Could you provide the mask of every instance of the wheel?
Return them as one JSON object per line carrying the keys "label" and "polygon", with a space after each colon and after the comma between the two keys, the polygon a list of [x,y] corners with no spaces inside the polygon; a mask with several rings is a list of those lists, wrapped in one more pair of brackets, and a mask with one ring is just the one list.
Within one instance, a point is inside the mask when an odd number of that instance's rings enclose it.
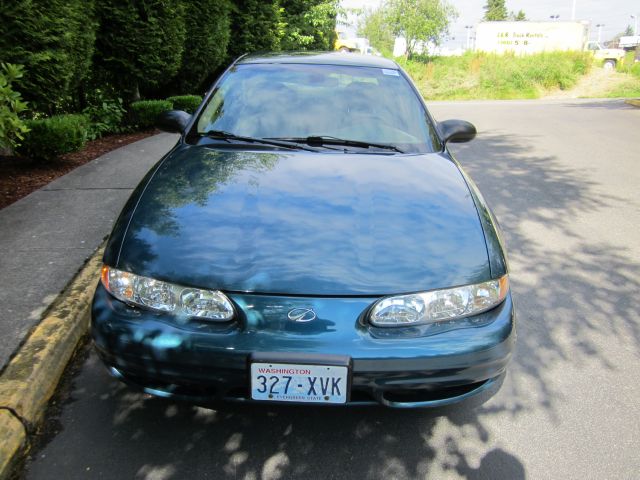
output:
{"label": "wheel", "polygon": [[338,50],[343,53],[347,53],[350,52],[349,48],[345,47],[342,47]]}
{"label": "wheel", "polygon": [[615,60],[605,60],[605,62],[603,64],[603,68],[606,70],[611,70],[615,69],[616,64]]}

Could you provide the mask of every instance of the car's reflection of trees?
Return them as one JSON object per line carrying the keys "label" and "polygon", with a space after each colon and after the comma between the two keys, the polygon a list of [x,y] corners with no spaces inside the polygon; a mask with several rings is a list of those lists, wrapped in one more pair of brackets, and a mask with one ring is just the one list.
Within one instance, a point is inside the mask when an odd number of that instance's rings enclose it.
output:
{"label": "car's reflection of trees", "polygon": [[157,256],[150,247],[149,243],[142,239],[134,236],[127,241],[127,249],[131,257],[136,259],[136,261],[142,264],[147,264],[152,262],[156,260]]}
{"label": "car's reflection of trees", "polygon": [[179,227],[175,219],[174,210],[189,204],[206,205],[211,197],[220,187],[233,181],[239,171],[250,171],[258,175],[261,171],[272,169],[280,156],[274,153],[240,152],[223,152],[210,149],[195,157],[190,149],[182,152],[160,168],[156,176],[162,175],[162,179],[151,184],[144,195],[150,197],[140,204],[140,209],[136,214],[136,221],[132,226],[134,235],[144,228],[150,229],[160,235],[170,235],[175,236],[179,234]]}

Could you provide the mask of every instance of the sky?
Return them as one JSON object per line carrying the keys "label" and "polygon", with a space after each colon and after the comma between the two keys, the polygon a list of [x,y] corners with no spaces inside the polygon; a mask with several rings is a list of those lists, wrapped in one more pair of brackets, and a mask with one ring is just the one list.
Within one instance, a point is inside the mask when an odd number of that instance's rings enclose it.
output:
{"label": "sky", "polygon": [[[634,26],[634,19],[629,17],[634,14],[640,17],[640,0],[575,0],[576,6],[576,20],[587,20],[591,22],[591,39],[597,40],[597,31],[596,24],[605,24],[602,28],[602,41],[608,40],[617,34],[625,30],[628,25]],[[507,10],[516,12],[522,9],[529,20],[550,21],[550,15],[559,15],[559,21],[571,21],[573,0],[506,0]],[[486,0],[448,0],[457,9],[459,16],[450,26],[450,37],[456,38],[443,43],[451,49],[465,44],[467,33],[465,29],[466,25],[475,26],[483,17]],[[378,5],[381,0],[342,0],[341,5],[346,8],[361,8],[365,6],[374,7]],[[637,29],[640,29],[640,21]]]}

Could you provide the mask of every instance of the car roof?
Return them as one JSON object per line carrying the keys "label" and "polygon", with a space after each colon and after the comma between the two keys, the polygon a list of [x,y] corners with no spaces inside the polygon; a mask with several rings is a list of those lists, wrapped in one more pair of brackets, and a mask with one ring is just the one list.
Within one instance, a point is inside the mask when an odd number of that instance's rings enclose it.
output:
{"label": "car roof", "polygon": [[236,64],[318,64],[369,67],[373,67],[391,69],[399,69],[399,67],[394,61],[381,57],[369,55],[363,55],[355,53],[329,52],[288,52],[284,53],[250,54],[240,58]]}

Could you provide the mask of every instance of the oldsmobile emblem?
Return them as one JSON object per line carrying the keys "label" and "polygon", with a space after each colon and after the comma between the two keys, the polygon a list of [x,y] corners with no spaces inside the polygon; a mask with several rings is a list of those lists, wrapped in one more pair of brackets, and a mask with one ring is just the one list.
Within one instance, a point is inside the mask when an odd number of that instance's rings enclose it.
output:
{"label": "oldsmobile emblem", "polygon": [[316,319],[316,313],[310,308],[295,308],[290,310],[287,315],[290,320],[296,322],[308,322],[312,321]]}

